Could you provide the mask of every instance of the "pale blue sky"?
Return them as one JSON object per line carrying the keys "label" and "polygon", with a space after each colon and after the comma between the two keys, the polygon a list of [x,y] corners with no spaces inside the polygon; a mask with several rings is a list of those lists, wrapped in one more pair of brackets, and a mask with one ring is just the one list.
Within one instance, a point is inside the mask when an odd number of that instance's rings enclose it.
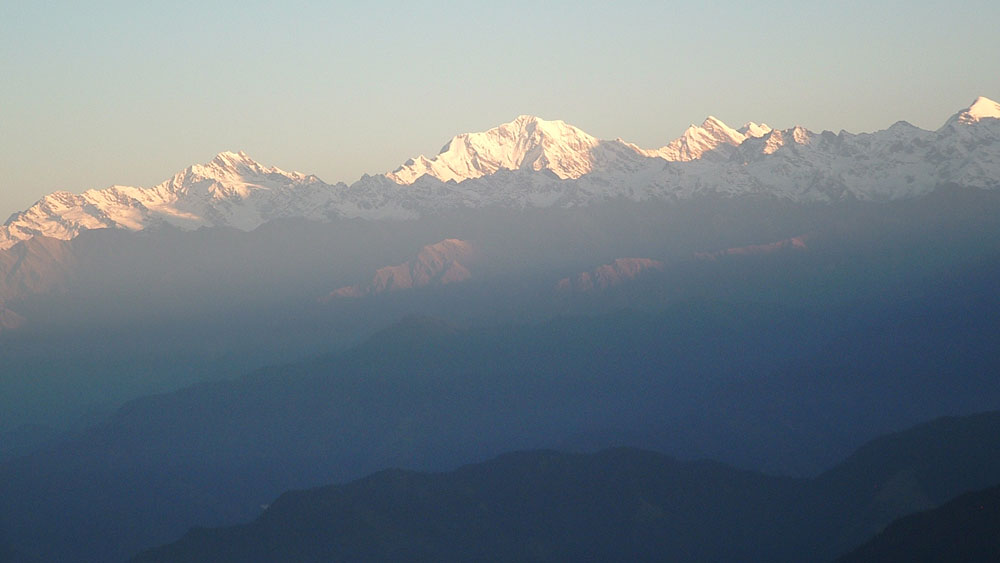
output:
{"label": "pale blue sky", "polygon": [[525,113],[565,120],[600,138],[621,137],[647,147],[661,146],[710,113],[735,126],[751,119],[784,128],[798,123],[814,130],[871,131],[904,119],[924,128],[935,128],[979,95],[1000,99],[1000,2],[617,2],[444,2],[367,4],[315,2],[56,2],[3,0],[0,13],[0,219],[58,188],[76,192],[113,184],[154,185],[189,164],[206,161],[222,150],[244,150],[263,163],[316,174],[328,182],[356,180],[362,173],[381,173],[420,153],[434,154],[453,134],[486,129]]}

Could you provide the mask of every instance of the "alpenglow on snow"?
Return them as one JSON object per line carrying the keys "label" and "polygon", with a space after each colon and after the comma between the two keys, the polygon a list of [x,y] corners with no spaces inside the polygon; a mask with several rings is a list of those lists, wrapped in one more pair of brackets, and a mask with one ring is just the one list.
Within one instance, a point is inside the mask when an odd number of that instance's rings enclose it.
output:
{"label": "alpenglow on snow", "polygon": [[457,135],[435,157],[417,156],[390,173],[363,177],[353,184],[327,184],[315,176],[262,165],[242,152],[222,152],[206,164],[194,165],[152,188],[117,186],[74,194],[62,191],[47,195],[26,210],[12,215],[0,229],[0,251],[37,235],[67,240],[88,229],[115,228],[135,231],[170,225],[184,229],[221,225],[249,231],[273,219],[296,218],[327,221],[346,218],[407,220],[429,211],[496,206],[516,208],[585,205],[616,198],[677,200],[704,194],[772,197],[798,202],[825,202],[845,199],[884,200],[921,196],[944,184],[995,190],[1000,181],[1000,104],[984,97],[950,117],[938,131],[925,131],[902,121],[876,133],[815,133],[801,127],[779,130],[751,122],[735,130],[712,116],[659,149],[645,149],[620,139],[602,141],[568,124],[525,115],[487,131]]}

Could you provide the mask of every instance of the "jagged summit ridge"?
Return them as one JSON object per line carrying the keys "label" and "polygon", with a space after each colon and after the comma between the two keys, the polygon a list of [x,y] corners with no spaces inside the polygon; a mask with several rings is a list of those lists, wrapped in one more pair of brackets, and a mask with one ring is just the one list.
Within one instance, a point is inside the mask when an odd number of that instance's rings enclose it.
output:
{"label": "jagged summit ridge", "polygon": [[575,179],[601,168],[628,168],[636,156],[658,158],[670,161],[689,161],[698,159],[720,147],[736,147],[746,139],[763,136],[772,130],[768,125],[749,122],[739,129],[733,129],[714,116],[710,116],[699,126],[691,125],[681,137],[658,149],[644,149],[621,139],[610,141],[600,140],[561,120],[549,121],[528,115],[521,115],[510,122],[486,131],[459,135],[450,140],[436,156],[429,158],[422,155],[408,161],[386,176],[399,184],[410,185],[422,176],[430,176],[443,181],[462,181],[486,176],[501,170],[547,170],[561,179]]}
{"label": "jagged summit ridge", "polygon": [[647,151],[647,156],[659,156],[669,161],[690,161],[700,159],[708,153],[722,146],[734,147],[739,145],[749,138],[761,137],[772,130],[768,125],[750,122],[740,129],[733,129],[714,116],[710,116],[699,126],[691,124],[681,137],[661,148],[654,151]]}
{"label": "jagged summit ridge", "polygon": [[748,139],[763,137],[773,129],[764,123],[748,122],[739,129],[733,129],[716,117],[710,116],[700,125],[690,125],[680,137],[657,149],[644,149],[633,144],[618,140],[637,153],[649,158],[659,158],[671,162],[688,162],[701,159],[711,154],[722,161],[731,155],[726,151],[738,146]]}
{"label": "jagged summit ridge", "polygon": [[472,179],[495,173],[500,169],[513,170],[526,169],[535,171],[548,170],[560,178],[577,178],[593,170],[594,161],[590,153],[601,141],[560,120],[549,121],[528,115],[521,115],[512,121],[486,131],[459,135],[450,140],[437,155],[431,158],[422,155],[405,163],[386,176],[400,184],[411,184],[419,177],[428,175],[443,181]]}
{"label": "jagged summit ridge", "polygon": [[249,231],[273,219],[290,218],[325,221],[343,218],[412,220],[428,212],[496,206],[512,208],[573,207],[612,199],[676,201],[705,194],[778,198],[798,202],[824,202],[845,199],[880,200],[919,196],[945,184],[985,189],[1000,188],[1000,104],[980,97],[972,105],[952,116],[939,131],[926,131],[902,122],[878,132],[858,134],[809,131],[802,127],[779,129],[751,122],[736,130],[712,116],[660,149],[644,149],[623,140],[602,141],[567,123],[525,115],[486,131],[455,136],[435,158],[417,157],[387,175],[365,176],[351,185],[325,183],[314,176],[262,165],[243,152],[221,152],[207,163],[190,166],[157,186],[147,188],[118,185],[77,194],[62,191],[49,194],[24,211],[13,214],[0,229],[0,251],[39,235],[68,241],[88,229],[116,228],[136,231],[164,225],[188,229],[221,225]]}
{"label": "jagged summit ridge", "polygon": [[[27,210],[12,215],[0,230],[0,248],[8,248],[17,242],[40,235],[64,240],[74,238],[83,230],[106,228],[137,230],[164,224],[190,229],[205,226],[229,226],[249,230],[268,220],[284,216],[291,212],[308,216],[310,210],[301,196],[307,196],[312,189],[325,185],[313,176],[262,165],[242,152],[221,152],[208,163],[192,165],[160,184],[151,188],[116,185],[103,189],[90,189],[78,195],[63,191],[48,194]],[[293,208],[289,207],[290,199],[300,202]]]}

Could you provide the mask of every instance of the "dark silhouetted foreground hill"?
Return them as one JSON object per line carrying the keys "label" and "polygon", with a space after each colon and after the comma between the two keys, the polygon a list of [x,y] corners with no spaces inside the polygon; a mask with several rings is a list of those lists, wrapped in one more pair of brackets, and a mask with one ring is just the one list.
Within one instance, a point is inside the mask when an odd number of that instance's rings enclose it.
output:
{"label": "dark silhouetted foreground hill", "polygon": [[712,462],[681,463],[661,455],[638,450],[616,449],[589,456],[542,451],[514,453],[444,474],[428,474],[395,470],[384,471],[347,485],[283,494],[260,518],[247,526],[218,530],[194,530],[176,544],[142,554],[138,561],[425,561],[546,560],[551,561],[676,559],[681,560],[749,560],[772,554],[792,522],[785,509],[798,493],[801,482],[740,471]]}
{"label": "dark silhouetted foreground hill", "polygon": [[987,563],[1000,561],[1000,486],[964,494],[938,508],[906,516],[894,522],[869,542],[837,560],[838,563]]}
{"label": "dark silhouetted foreground hill", "polygon": [[1000,412],[961,418],[945,418],[873,441],[836,468],[811,481],[771,477],[710,462],[677,462],[660,454],[630,449],[615,449],[589,455],[541,451],[510,454],[448,473],[432,474],[390,470],[347,484],[284,494],[253,523],[232,528],[192,530],[178,542],[139,555],[138,561],[544,560],[804,561],[825,561],[835,557],[844,541],[855,546],[899,515],[943,502],[949,495],[1000,479],[1000,416]]}
{"label": "dark silhouetted foreground hill", "polygon": [[1000,482],[1000,410],[964,417],[945,417],[896,433],[873,440],[866,444],[845,460],[813,481],[811,487],[823,504],[829,521],[841,524],[820,529],[823,535],[816,543],[829,558],[845,552],[881,530],[899,516],[936,507],[965,492],[983,489]]}

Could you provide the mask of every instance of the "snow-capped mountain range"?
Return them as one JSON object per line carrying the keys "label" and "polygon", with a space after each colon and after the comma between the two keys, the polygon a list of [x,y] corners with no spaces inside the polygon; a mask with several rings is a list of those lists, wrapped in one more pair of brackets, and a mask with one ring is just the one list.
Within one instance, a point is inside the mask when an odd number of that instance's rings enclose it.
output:
{"label": "snow-capped mountain range", "polygon": [[74,194],[62,191],[47,195],[26,210],[12,215],[0,229],[0,250],[38,235],[67,240],[87,229],[113,228],[141,230],[167,224],[190,230],[204,226],[225,226],[248,230],[280,217],[330,221],[339,218],[410,219],[441,210],[495,206],[516,207],[578,206],[616,198],[677,200],[704,194],[765,196],[800,202],[820,202],[846,199],[885,200],[918,196],[946,184],[988,189],[1000,187],[1000,104],[981,96],[969,107],[953,115],[938,131],[925,131],[903,121],[875,133],[814,133],[801,127],[779,130],[751,122],[735,130],[712,116],[659,149],[644,149],[621,139],[599,140],[568,124],[524,115],[491,130],[455,136],[435,157],[418,156],[385,175],[365,176],[353,184],[327,184],[315,176],[262,165],[243,153],[223,152],[206,164],[192,166],[153,188],[117,186]]}

